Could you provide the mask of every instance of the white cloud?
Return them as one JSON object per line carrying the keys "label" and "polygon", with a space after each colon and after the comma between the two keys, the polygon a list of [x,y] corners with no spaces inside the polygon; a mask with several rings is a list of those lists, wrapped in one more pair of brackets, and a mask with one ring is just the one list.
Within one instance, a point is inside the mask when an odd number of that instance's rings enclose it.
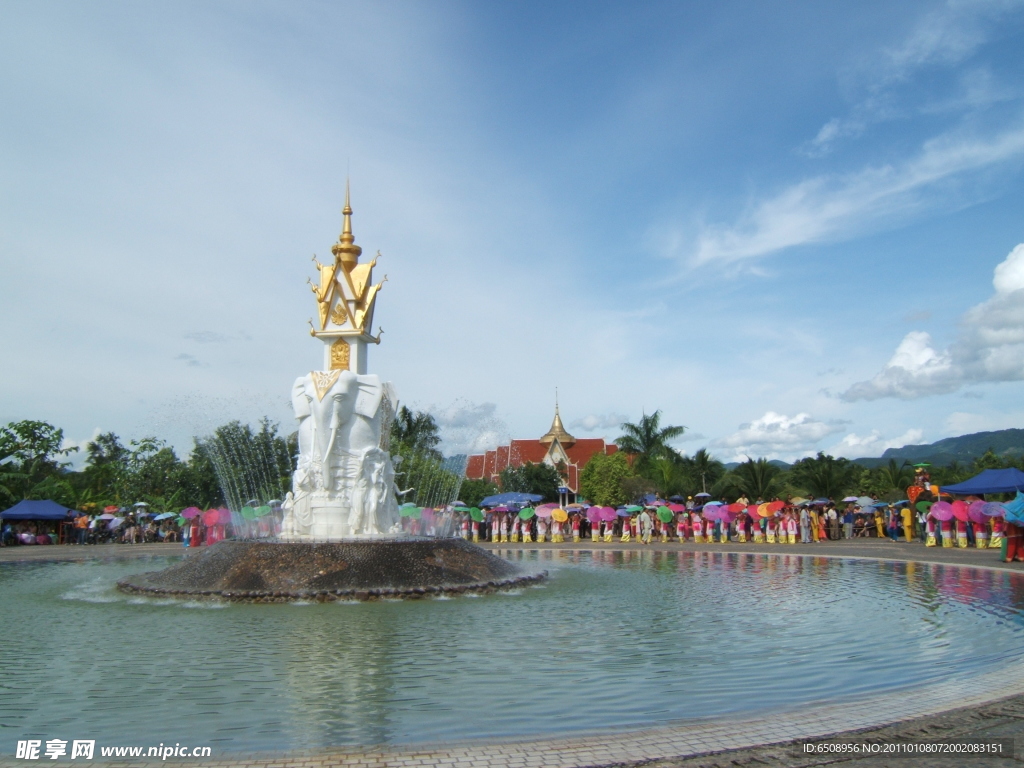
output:
{"label": "white cloud", "polygon": [[629,420],[627,416],[615,413],[597,415],[592,414],[576,420],[569,425],[570,430],[575,429],[583,431],[590,432],[600,429],[619,429],[621,424]]}
{"label": "white cloud", "polygon": [[902,164],[870,167],[846,176],[823,176],[807,179],[789,187],[774,197],[755,204],[749,213],[731,227],[705,227],[698,237],[691,261],[696,266],[717,262],[730,263],[762,256],[794,246],[837,240],[881,223],[895,216],[909,215],[935,205],[928,197],[942,183],[959,175],[981,170],[1024,156],[1024,125],[1018,125],[1010,130],[985,138],[944,135],[926,142],[917,156]]}
{"label": "white cloud", "polygon": [[869,434],[861,436],[851,432],[845,436],[834,446],[827,451],[831,455],[849,458],[855,458],[879,456],[886,450],[890,448],[900,448],[906,445],[920,444],[923,438],[923,431],[919,429],[909,429],[902,435],[889,439],[883,438],[879,430],[872,430]]}
{"label": "white cloud", "polygon": [[870,380],[858,382],[840,396],[846,401],[871,400],[887,397],[911,399],[928,395],[951,393],[971,383],[1017,381],[1024,380],[1024,243],[1016,246],[995,269],[993,281],[995,293],[990,299],[974,307],[964,314],[957,340],[944,351],[936,350],[928,333],[914,331],[906,335],[892,357],[879,373]]}
{"label": "white cloud", "polygon": [[751,423],[740,425],[739,429],[731,435],[712,441],[711,447],[733,452],[732,460],[742,460],[747,456],[767,456],[771,458],[792,458],[808,454],[818,442],[827,436],[843,430],[842,424],[822,422],[814,419],[807,413],[800,413],[792,417],[770,411]]}
{"label": "white cloud", "polygon": [[497,415],[497,406],[493,403],[475,403],[459,400],[445,407],[432,407],[425,409],[433,415],[439,427],[439,431],[442,438],[441,449],[445,455],[481,453],[509,441],[509,432],[506,424]]}
{"label": "white cloud", "polygon": [[[991,39],[997,21],[1005,13],[1020,7],[1019,0],[995,0],[991,2],[950,2],[926,14],[899,45],[882,51],[867,62],[853,78],[862,80],[863,96],[853,106],[849,116],[828,119],[804,149],[805,154],[816,158],[828,154],[840,139],[862,135],[869,125],[895,119],[904,115],[908,108],[901,104],[896,92],[901,86],[911,89],[911,97],[931,99],[931,89],[913,89],[914,76],[934,74],[934,70],[962,65]],[[951,97],[918,107],[923,112],[975,110],[1008,98],[1009,90],[993,82],[991,72],[983,68],[974,68],[956,79],[952,86],[957,93]]]}

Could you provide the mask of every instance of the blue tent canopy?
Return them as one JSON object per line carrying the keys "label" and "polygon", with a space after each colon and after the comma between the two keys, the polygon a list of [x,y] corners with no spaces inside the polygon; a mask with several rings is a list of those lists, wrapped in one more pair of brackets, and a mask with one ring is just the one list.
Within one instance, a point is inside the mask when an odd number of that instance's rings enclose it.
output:
{"label": "blue tent canopy", "polygon": [[539,501],[543,499],[543,495],[514,492],[507,492],[484,498],[480,503],[481,507],[486,506],[490,507],[505,504],[520,504]]}
{"label": "blue tent canopy", "polygon": [[1024,490],[1024,472],[1014,468],[994,469],[985,470],[976,476],[958,484],[942,486],[940,491],[958,495],[970,495],[1000,493],[1012,493],[1019,490]]}
{"label": "blue tent canopy", "polygon": [[64,520],[69,509],[51,500],[24,500],[0,513],[0,518],[7,520]]}

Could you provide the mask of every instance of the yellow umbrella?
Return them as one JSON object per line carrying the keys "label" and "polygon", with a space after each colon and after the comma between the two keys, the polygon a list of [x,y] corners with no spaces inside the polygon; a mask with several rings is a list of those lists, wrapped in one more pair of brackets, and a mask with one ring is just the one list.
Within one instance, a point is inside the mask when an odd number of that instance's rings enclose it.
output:
{"label": "yellow umbrella", "polygon": [[553,510],[551,515],[552,519],[558,522],[566,522],[568,519],[568,514],[565,509],[557,508]]}

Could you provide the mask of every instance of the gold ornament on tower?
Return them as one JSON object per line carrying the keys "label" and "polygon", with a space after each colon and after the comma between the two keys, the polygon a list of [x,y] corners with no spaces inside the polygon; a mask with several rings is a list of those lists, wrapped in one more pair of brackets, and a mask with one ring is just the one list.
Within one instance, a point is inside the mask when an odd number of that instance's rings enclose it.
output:
{"label": "gold ornament on tower", "polygon": [[330,367],[333,370],[349,370],[350,364],[350,347],[347,341],[343,338],[339,338],[332,343],[330,348],[331,352]]}

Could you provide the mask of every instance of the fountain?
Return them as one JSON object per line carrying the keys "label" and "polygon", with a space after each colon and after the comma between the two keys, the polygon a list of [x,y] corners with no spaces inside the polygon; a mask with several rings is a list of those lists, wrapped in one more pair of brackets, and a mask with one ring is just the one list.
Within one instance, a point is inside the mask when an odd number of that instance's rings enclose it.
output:
{"label": "fountain", "polygon": [[[394,386],[367,372],[368,345],[381,343],[371,332],[376,299],[384,281],[373,284],[372,275],[377,259],[360,264],[361,247],[353,240],[349,192],[346,188],[342,233],[333,248],[334,262],[316,265],[320,280],[310,285],[317,301],[318,325],[311,324],[310,334],[323,342],[324,368],[299,377],[292,386],[291,401],[298,424],[298,458],[290,489],[282,503],[281,533],[276,541],[222,541],[165,570],[126,578],[117,583],[122,591],[172,595],[191,595],[260,602],[414,597],[442,592],[490,591],[544,578],[544,574],[527,574],[512,563],[461,540],[405,536],[400,525],[396,464],[388,451],[388,437],[398,401]],[[464,465],[441,465],[428,474],[431,484],[418,492],[423,498],[455,493]],[[252,495],[251,484],[225,488],[228,497]]]}

